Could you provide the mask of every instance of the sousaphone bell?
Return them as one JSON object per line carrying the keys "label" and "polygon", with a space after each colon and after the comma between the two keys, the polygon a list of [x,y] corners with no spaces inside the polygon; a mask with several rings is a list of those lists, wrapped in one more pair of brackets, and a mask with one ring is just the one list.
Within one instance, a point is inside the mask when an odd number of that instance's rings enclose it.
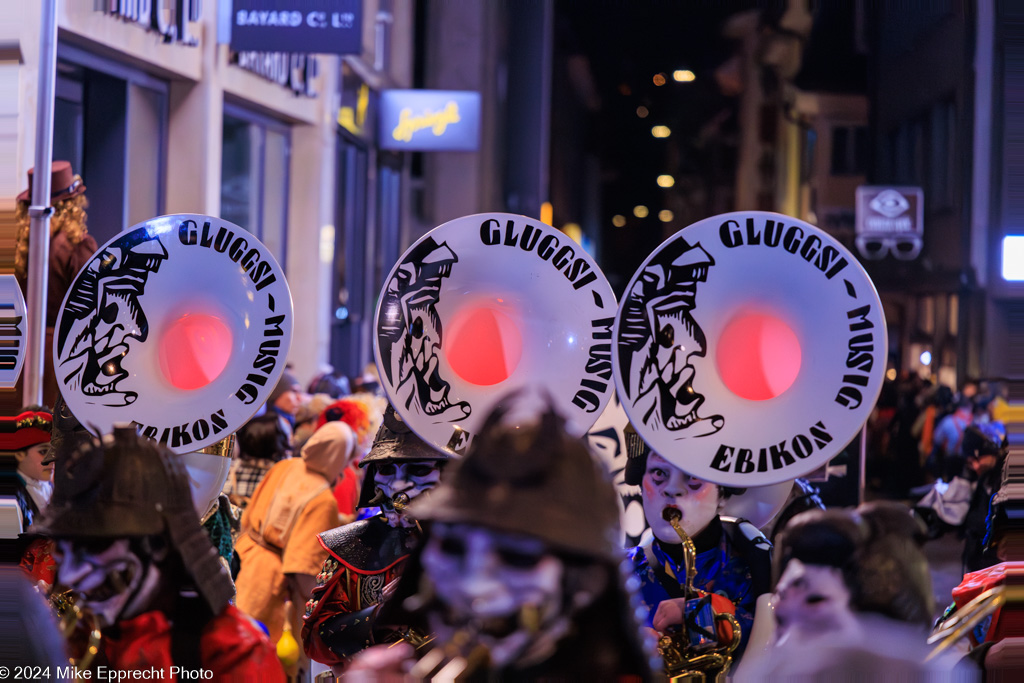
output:
{"label": "sousaphone bell", "polygon": [[292,299],[284,274],[273,255],[249,231],[216,217],[196,214],[176,214],[157,217],[133,226],[105,243],[79,272],[61,305],[54,337],[53,357],[59,388],[69,409],[86,428],[97,436],[112,432],[114,425],[132,423],[140,434],[158,441],[182,456],[190,474],[195,507],[201,516],[210,508],[226,481],[232,451],[228,438],[264,404],[283,372],[292,334]]}
{"label": "sousaphone bell", "polygon": [[502,398],[525,388],[548,394],[566,418],[569,430],[582,437],[602,412],[612,393],[612,328],[617,307],[613,291],[592,257],[567,235],[532,218],[505,213],[486,213],[462,217],[438,226],[416,241],[401,257],[384,282],[375,316],[375,357],[383,389],[405,422],[424,440],[442,450],[462,455],[485,417]]}

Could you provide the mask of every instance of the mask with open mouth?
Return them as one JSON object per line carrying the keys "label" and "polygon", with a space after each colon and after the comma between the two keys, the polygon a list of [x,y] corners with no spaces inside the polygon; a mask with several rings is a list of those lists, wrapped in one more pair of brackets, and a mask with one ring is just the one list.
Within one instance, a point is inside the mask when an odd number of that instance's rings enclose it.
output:
{"label": "mask with open mouth", "polygon": [[161,262],[168,257],[166,249],[154,235],[138,241],[137,230],[106,248],[86,266],[69,293],[60,321],[58,357],[57,362],[69,389],[79,389],[95,403],[108,406],[124,406],[134,402],[139,394],[119,387],[119,383],[130,374],[121,365],[130,350],[128,340],[144,341],[148,338],[149,324],[139,299],[143,294],[150,273],[157,272]]}
{"label": "mask with open mouth", "polygon": [[57,583],[75,593],[77,606],[94,614],[102,627],[110,626],[121,620],[131,618],[145,611],[159,590],[161,573],[155,562],[141,559],[127,538],[111,539],[104,538],[93,541],[58,539],[55,555],[59,565]]}
{"label": "mask with open mouth", "polygon": [[642,494],[645,515],[655,537],[664,543],[679,544],[680,540],[674,528],[663,517],[665,508],[678,509],[682,515],[680,523],[684,531],[692,537],[704,530],[718,513],[721,500],[717,485],[691,476],[673,465],[656,453],[650,453],[647,457],[646,467],[642,481]]}
{"label": "mask with open mouth", "polygon": [[396,527],[400,526],[411,527],[415,525],[415,521],[408,517],[403,510],[396,510],[394,503],[397,496],[404,493],[401,508],[426,491],[435,487],[440,481],[440,460],[404,460],[402,461],[384,461],[375,465],[374,482],[378,494],[376,500],[380,505],[389,525]]}
{"label": "mask with open mouth", "polygon": [[789,561],[777,584],[771,602],[778,625],[778,642],[790,639],[799,642],[824,636],[833,642],[836,635],[841,633],[850,634],[856,632],[856,620],[851,607],[851,595],[840,568],[823,565],[806,564],[795,558]]}
{"label": "mask with open mouth", "polygon": [[569,614],[563,614],[565,563],[549,551],[541,539],[498,532],[471,525],[436,523],[422,555],[423,572],[433,585],[433,593],[442,607],[430,615],[431,629],[442,642],[458,642],[460,633],[488,649],[492,664],[498,668],[548,653],[567,629]]}

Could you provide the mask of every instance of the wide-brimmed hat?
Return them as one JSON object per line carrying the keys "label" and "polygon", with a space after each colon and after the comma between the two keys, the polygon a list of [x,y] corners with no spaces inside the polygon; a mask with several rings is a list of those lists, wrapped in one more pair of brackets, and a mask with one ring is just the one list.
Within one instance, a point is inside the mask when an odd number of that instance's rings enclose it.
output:
{"label": "wide-brimmed hat", "polygon": [[370,506],[376,495],[376,484],[375,480],[376,468],[380,464],[391,461],[437,460],[444,461],[453,457],[450,453],[436,449],[416,435],[397,413],[390,403],[386,409],[381,423],[369,453],[361,459],[359,466],[366,469],[357,506],[361,508]]}
{"label": "wide-brimmed hat", "polygon": [[[85,193],[86,188],[81,178],[76,176],[69,161],[59,160],[52,162],[51,173],[51,204]],[[34,168],[28,170],[28,189],[17,196],[17,201],[31,201],[33,182]]]}
{"label": "wide-brimmed hat", "polygon": [[214,613],[219,613],[228,603],[234,592],[230,579],[194,510],[187,470],[180,456],[161,445],[139,436],[132,427],[115,427],[114,432],[100,440],[85,441],[73,451],[64,466],[56,469],[53,498],[41,521],[31,528],[38,534],[60,539],[113,539],[167,534],[204,599]]}
{"label": "wide-brimmed hat", "polygon": [[26,411],[16,416],[10,417],[0,417],[0,451],[20,451],[42,443],[49,443],[51,439],[52,427],[52,416],[49,412],[35,411]]}
{"label": "wide-brimmed hat", "polygon": [[509,424],[505,420],[508,409],[502,406],[492,412],[472,442],[469,451],[430,495],[416,498],[410,505],[409,514],[419,520],[477,525],[501,532],[533,536],[561,552],[618,563],[622,556],[617,495],[606,470],[593,458],[584,442],[566,432],[564,419],[549,405],[548,410],[529,425]]}
{"label": "wide-brimmed hat", "polygon": [[381,424],[369,453],[360,462],[361,468],[377,462],[392,460],[446,460],[452,457],[450,453],[436,449],[413,432],[391,405],[388,405]]}

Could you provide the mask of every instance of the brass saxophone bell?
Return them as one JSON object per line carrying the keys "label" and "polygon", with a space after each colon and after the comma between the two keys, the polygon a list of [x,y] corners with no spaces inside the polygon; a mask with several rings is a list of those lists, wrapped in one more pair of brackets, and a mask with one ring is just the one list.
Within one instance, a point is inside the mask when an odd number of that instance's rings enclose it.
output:
{"label": "brass saxophone bell", "polygon": [[71,656],[68,661],[74,667],[80,669],[87,669],[98,653],[102,635],[95,616],[90,611],[81,609],[75,602],[75,595],[71,589],[63,591],[55,591],[50,597],[50,603],[60,619],[59,626],[62,635],[67,642],[70,650],[74,651],[73,638],[83,625],[88,632],[88,637],[84,650],[80,656]]}

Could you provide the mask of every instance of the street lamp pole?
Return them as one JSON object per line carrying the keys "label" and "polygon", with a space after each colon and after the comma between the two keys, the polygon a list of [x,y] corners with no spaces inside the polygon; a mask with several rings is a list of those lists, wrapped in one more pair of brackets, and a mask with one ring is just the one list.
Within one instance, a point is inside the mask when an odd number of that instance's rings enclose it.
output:
{"label": "street lamp pole", "polygon": [[23,405],[42,404],[45,344],[49,250],[49,233],[51,213],[51,172],[57,34],[56,17],[56,0],[43,0],[40,31],[35,160],[29,211],[30,221],[26,318],[27,322],[27,337]]}

